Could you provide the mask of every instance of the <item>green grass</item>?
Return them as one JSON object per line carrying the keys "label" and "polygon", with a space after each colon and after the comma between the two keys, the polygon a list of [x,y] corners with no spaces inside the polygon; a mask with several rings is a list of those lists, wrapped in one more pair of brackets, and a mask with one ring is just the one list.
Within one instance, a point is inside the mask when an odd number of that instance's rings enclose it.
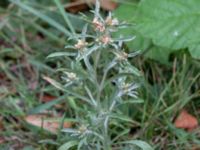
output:
{"label": "green grass", "polygon": [[[0,130],[0,137],[4,137],[6,141],[0,145],[0,150],[7,150],[8,148],[29,150],[33,149],[52,150],[56,149],[62,144],[66,142],[68,138],[65,134],[59,133],[56,135],[43,131],[26,123],[23,118],[30,114],[37,114],[48,110],[54,113],[62,112],[67,118],[71,118],[75,116],[74,110],[79,111],[81,108],[75,104],[66,100],[66,96],[47,83],[41,76],[46,75],[58,80],[60,75],[56,72],[56,68],[68,66],[68,63],[61,59],[56,61],[45,59],[49,54],[56,51],[63,51],[66,44],[67,46],[67,39],[71,32],[75,34],[75,31],[80,31],[83,23],[79,16],[64,13],[61,5],[58,0],[49,4],[43,4],[39,10],[35,9],[38,3],[32,4],[22,3],[12,0],[17,5],[10,5],[9,9],[4,6],[0,8],[0,74],[1,78],[0,83],[0,123],[4,128]],[[200,145],[200,135],[199,128],[191,132],[187,132],[181,129],[177,129],[173,124],[175,118],[182,109],[186,109],[200,120],[200,76],[199,70],[200,68],[200,61],[192,59],[188,54],[181,54],[172,56],[169,66],[165,66],[141,56],[131,61],[144,73],[143,78],[137,79],[142,83],[139,94],[144,103],[133,104],[128,107],[122,107],[126,115],[131,116],[133,122],[126,124],[127,128],[131,127],[131,132],[125,129],[121,132],[117,129],[112,129],[115,134],[123,134],[136,139],[141,139],[154,146],[155,150],[189,150],[196,146]],[[41,102],[40,96],[47,93],[58,97],[55,101],[44,103]],[[49,10],[52,6],[56,8],[52,14]],[[37,83],[36,88],[30,87]],[[55,107],[59,104],[61,104],[60,108]]]}

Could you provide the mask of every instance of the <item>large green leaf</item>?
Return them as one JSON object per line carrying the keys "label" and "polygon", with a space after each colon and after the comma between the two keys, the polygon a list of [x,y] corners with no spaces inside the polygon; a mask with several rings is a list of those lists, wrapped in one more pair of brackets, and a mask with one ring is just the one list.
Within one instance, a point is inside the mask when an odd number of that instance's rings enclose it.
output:
{"label": "large green leaf", "polygon": [[146,0],[142,0],[138,7],[137,17],[136,22],[137,22],[136,29],[144,36],[148,38],[152,39],[154,44],[160,46],[166,47],[174,50],[188,48],[192,56],[196,58],[200,58],[200,4],[200,0]]}
{"label": "large green leaf", "polygon": [[173,50],[162,47],[154,46],[153,47],[149,49],[149,52],[148,50],[146,54],[145,52],[145,57],[155,60],[161,63],[166,65],[169,64],[168,57]]}
{"label": "large green leaf", "polygon": [[120,34],[124,36],[136,36],[135,40],[126,43],[130,50],[130,51],[134,51],[139,50],[144,51],[148,50],[146,54],[145,52],[145,57],[158,61],[163,64],[168,64],[168,58],[169,54],[173,51],[170,49],[164,48],[157,46],[153,45],[151,39],[145,37],[135,29],[134,25],[134,21],[136,20],[137,16],[137,5],[135,4],[131,5],[123,4],[125,5],[121,5],[114,13],[120,20],[124,20],[129,23],[133,24],[133,25],[128,28],[122,29],[117,33],[117,37]]}
{"label": "large green leaf", "polygon": [[[118,37],[120,34],[124,36],[135,36],[136,38],[132,41],[126,43],[129,48],[134,51],[139,50],[146,50],[151,44],[152,43],[150,39],[144,38],[139,32],[135,30],[134,26],[133,25],[128,28],[124,28],[120,30],[117,34]],[[124,4],[119,7],[114,13],[117,18],[121,20],[124,20],[129,23],[134,24],[135,16],[137,8],[137,6],[135,3],[131,5],[129,4]]]}
{"label": "large green leaf", "polygon": [[132,42],[126,43],[130,50],[148,50],[145,56],[149,58],[153,59],[165,64],[168,63],[168,58],[170,54],[176,50],[184,49],[187,48],[191,54],[192,57],[198,59],[200,58],[200,40],[199,36],[200,30],[199,26],[200,24],[200,1],[198,0],[144,0],[137,5],[122,5],[115,11],[115,15],[121,20],[124,20],[137,25],[122,31],[119,33],[125,35],[136,35],[136,39]]}
{"label": "large green leaf", "polygon": [[200,44],[195,44],[197,45],[193,45],[189,47],[190,52],[193,58],[195,58],[199,59],[200,57]]}

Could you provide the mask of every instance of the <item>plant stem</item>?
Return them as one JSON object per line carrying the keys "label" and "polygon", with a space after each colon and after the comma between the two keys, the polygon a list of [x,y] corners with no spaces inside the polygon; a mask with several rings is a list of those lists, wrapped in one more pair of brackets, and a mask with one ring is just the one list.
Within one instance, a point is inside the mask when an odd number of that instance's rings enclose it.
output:
{"label": "plant stem", "polygon": [[107,71],[105,71],[102,78],[101,82],[99,86],[97,98],[97,100],[100,100],[101,94],[103,90],[106,77],[107,77]]}
{"label": "plant stem", "polygon": [[110,138],[109,138],[107,133],[104,133],[104,139],[103,144],[104,150],[112,150],[110,146]]}

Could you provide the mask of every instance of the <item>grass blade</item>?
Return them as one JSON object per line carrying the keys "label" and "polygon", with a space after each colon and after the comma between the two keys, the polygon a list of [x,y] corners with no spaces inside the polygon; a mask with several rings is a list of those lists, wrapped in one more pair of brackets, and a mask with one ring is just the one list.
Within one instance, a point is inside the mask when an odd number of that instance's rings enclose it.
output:
{"label": "grass blade", "polygon": [[127,144],[135,145],[139,147],[143,150],[154,150],[150,145],[145,142],[138,140],[130,140],[132,141],[127,141],[122,143]]}
{"label": "grass blade", "polygon": [[23,2],[12,0],[10,0],[10,1],[18,6],[23,9],[26,10],[31,13],[43,20],[50,24],[50,25],[54,27],[60,31],[64,33],[65,33],[66,36],[71,36],[71,34],[67,29],[57,22],[48,16],[45,15],[31,7],[22,3]]}
{"label": "grass blade", "polygon": [[64,19],[72,33],[75,35],[75,31],[67,15],[67,14],[64,9],[62,5],[59,0],[54,0],[54,1],[61,13]]}

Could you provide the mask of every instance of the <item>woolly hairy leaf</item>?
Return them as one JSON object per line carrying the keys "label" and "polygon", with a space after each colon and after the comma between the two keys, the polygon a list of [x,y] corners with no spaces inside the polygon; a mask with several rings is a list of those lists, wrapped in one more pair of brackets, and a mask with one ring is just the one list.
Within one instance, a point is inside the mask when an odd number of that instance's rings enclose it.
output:
{"label": "woolly hairy leaf", "polygon": [[59,148],[58,150],[69,150],[70,148],[75,146],[79,144],[78,143],[77,141],[70,141],[64,144],[60,147]]}
{"label": "woolly hairy leaf", "polygon": [[143,150],[154,150],[150,145],[145,142],[138,140],[132,140],[130,141],[126,141],[122,143],[126,144],[135,145],[139,147]]}

